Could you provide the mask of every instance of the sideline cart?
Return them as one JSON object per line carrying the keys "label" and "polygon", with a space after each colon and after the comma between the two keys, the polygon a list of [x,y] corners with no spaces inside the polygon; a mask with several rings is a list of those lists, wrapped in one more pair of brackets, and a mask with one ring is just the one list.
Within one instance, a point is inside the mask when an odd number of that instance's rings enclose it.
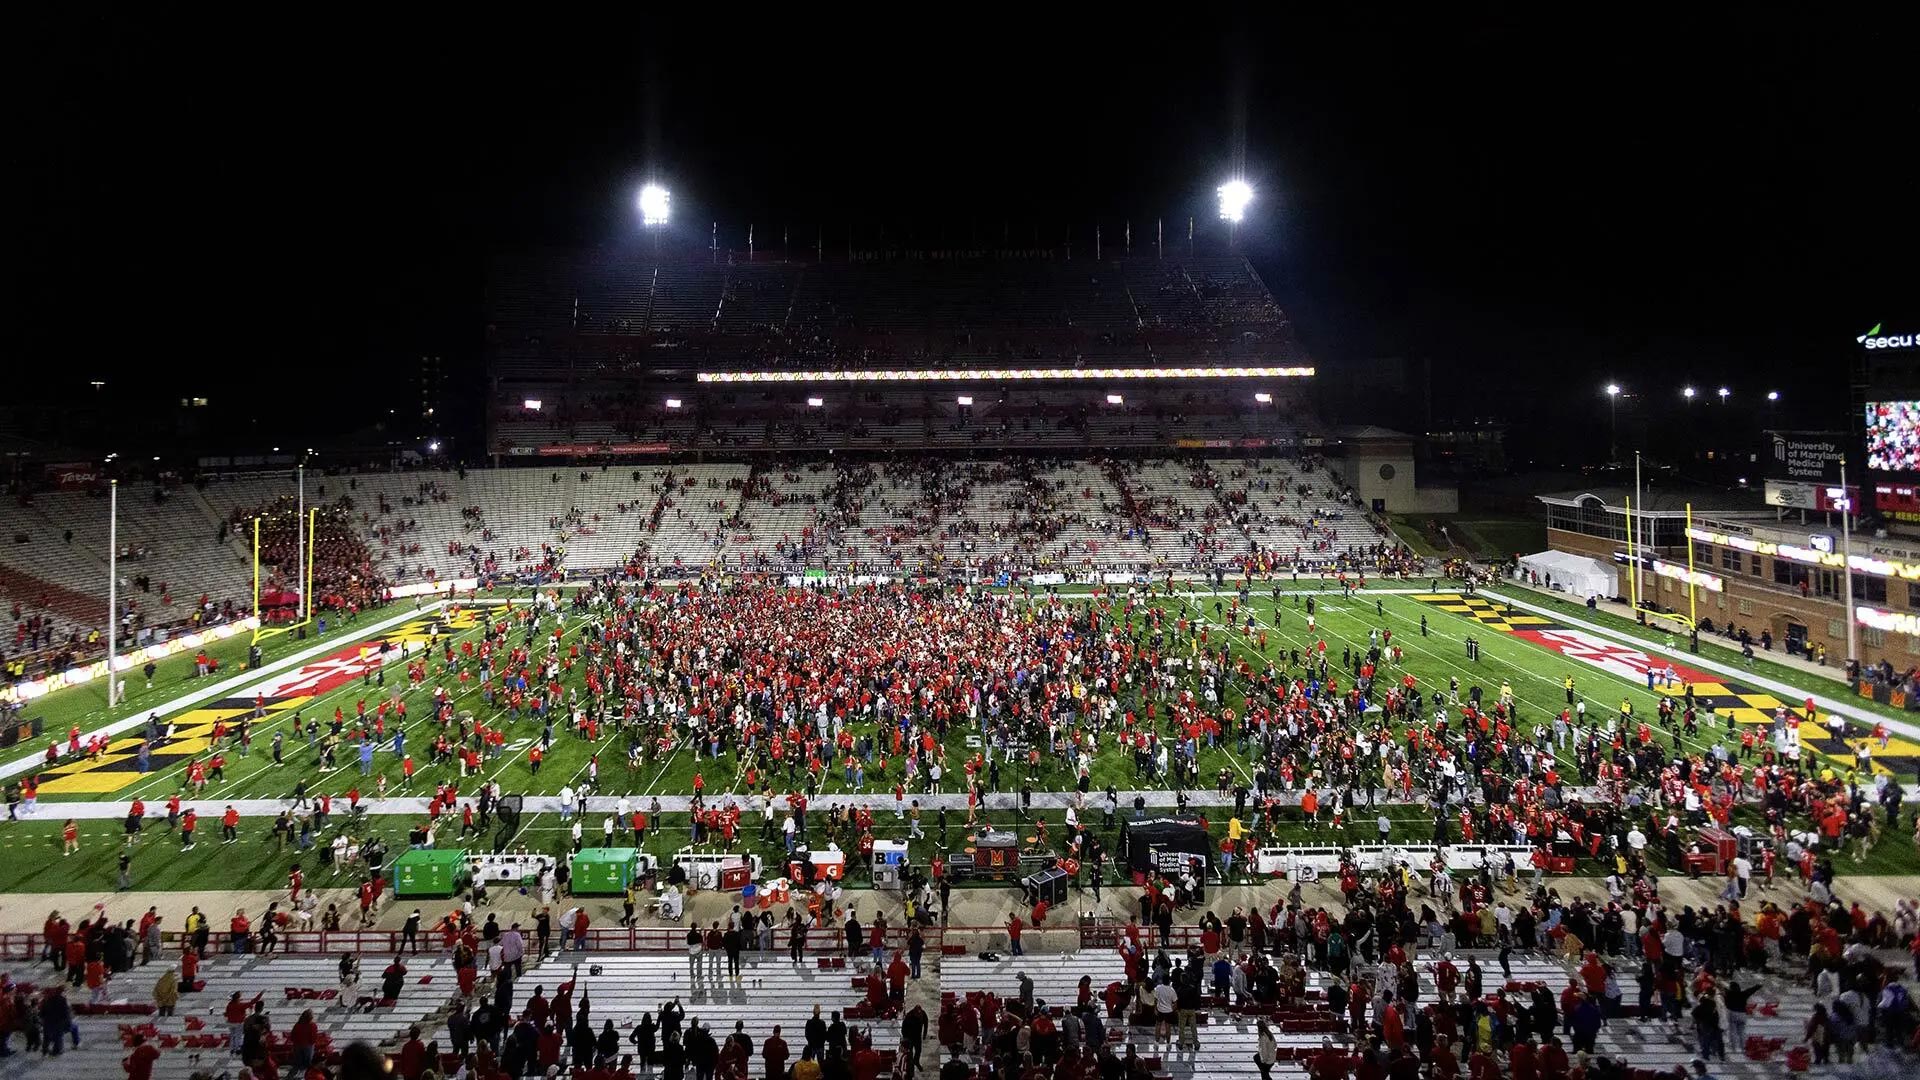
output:
{"label": "sideline cart", "polygon": [[682,869],[690,886],[700,890],[740,891],[759,878],[762,868],[762,861],[758,856],[723,852],[699,852],[690,847],[677,852],[673,862]]}
{"label": "sideline cart", "polygon": [[395,897],[452,897],[467,883],[469,875],[469,860],[467,851],[419,848],[406,851],[392,864]]}
{"label": "sideline cart", "polygon": [[624,893],[637,874],[639,861],[638,849],[630,847],[613,847],[609,848],[586,848],[571,857],[571,889],[575,895],[619,895]]}

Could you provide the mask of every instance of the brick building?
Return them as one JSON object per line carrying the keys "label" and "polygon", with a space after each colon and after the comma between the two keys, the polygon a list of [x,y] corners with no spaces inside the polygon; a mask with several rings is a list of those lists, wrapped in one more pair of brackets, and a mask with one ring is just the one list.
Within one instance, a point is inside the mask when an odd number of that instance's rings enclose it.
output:
{"label": "brick building", "polygon": [[[1775,650],[1790,649],[1816,655],[1824,647],[1828,664],[1839,665],[1846,655],[1843,546],[1837,516],[1780,511],[1720,490],[1647,492],[1645,508],[1633,508],[1641,603],[1684,617],[1688,610],[1688,546],[1692,551],[1696,611],[1704,633],[1721,633],[1728,626],[1748,631],[1759,650],[1763,636]],[[1920,663],[1920,540],[1856,534],[1852,538],[1854,608],[1861,661],[1905,671]],[[1548,546],[1620,566],[1622,593],[1630,591],[1626,504],[1632,489],[1600,488],[1540,496],[1548,512]],[[1692,526],[1687,523],[1687,504],[1692,503]]]}

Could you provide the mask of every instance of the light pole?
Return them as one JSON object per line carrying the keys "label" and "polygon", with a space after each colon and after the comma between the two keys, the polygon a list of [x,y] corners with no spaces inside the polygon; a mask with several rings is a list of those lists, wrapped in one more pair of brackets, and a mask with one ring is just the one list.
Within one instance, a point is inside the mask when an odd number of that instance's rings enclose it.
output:
{"label": "light pole", "polygon": [[1851,497],[1847,487],[1845,458],[1843,454],[1839,461],[1842,519],[1843,588],[1844,592],[1843,603],[1846,638],[1847,660],[1857,660],[1856,622],[1851,561],[1850,536]]}
{"label": "light pole", "polygon": [[1617,434],[1617,404],[1622,391],[1620,386],[1614,383],[1610,383],[1604,388],[1609,401],[1610,415],[1610,447],[1609,462],[1618,461],[1619,457]]}

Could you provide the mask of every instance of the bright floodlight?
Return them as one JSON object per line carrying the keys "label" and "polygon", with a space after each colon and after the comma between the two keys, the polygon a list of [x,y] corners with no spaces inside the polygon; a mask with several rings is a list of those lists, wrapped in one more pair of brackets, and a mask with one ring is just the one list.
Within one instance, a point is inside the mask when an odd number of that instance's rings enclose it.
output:
{"label": "bright floodlight", "polygon": [[1219,202],[1219,216],[1226,221],[1237,223],[1243,220],[1247,207],[1253,199],[1254,192],[1251,186],[1243,180],[1235,179],[1220,186],[1217,190]]}
{"label": "bright floodlight", "polygon": [[1683,389],[1683,396],[1690,401],[1696,394],[1695,388],[1691,386],[1688,386]]}
{"label": "bright floodlight", "polygon": [[676,410],[682,407],[682,402],[680,398],[670,398],[665,399],[665,408],[672,410]]}
{"label": "bright floodlight", "polygon": [[1621,393],[1621,389],[1619,385],[1610,383],[1605,388],[1606,394],[1611,397],[1616,397]]}
{"label": "bright floodlight", "polygon": [[1770,391],[1767,395],[1767,400],[1772,401],[1777,401],[1780,396],[1778,391]]}
{"label": "bright floodlight", "polygon": [[1717,390],[1718,396],[1724,401],[1731,393],[1730,388],[1722,387]]}
{"label": "bright floodlight", "polygon": [[961,406],[972,406],[974,402],[973,396],[968,395],[961,395],[957,397],[957,404]]}
{"label": "bright floodlight", "polygon": [[824,399],[816,396],[807,397],[807,406],[816,408],[824,406]]}
{"label": "bright floodlight", "polygon": [[1254,399],[1257,403],[1264,404],[1270,404],[1274,400],[1270,392],[1255,392]]}
{"label": "bright floodlight", "polygon": [[1119,405],[1123,404],[1124,400],[1123,396],[1119,394],[1107,394],[1105,400],[1110,405]]}
{"label": "bright floodlight", "polygon": [[657,184],[650,183],[643,186],[638,197],[638,206],[644,225],[651,226],[663,225],[668,221],[670,209],[670,194],[667,189]]}
{"label": "bright floodlight", "polygon": [[523,401],[523,406],[526,411],[541,411],[543,404],[542,399],[533,398],[528,398]]}
{"label": "bright floodlight", "polygon": [[440,443],[437,441],[432,441],[428,443],[427,448],[430,453],[437,453],[440,448]]}

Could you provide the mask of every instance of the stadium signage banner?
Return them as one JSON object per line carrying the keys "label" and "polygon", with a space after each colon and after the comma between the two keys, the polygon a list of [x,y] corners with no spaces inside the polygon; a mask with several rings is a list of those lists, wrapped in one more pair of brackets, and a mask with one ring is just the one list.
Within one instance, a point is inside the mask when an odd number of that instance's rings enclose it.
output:
{"label": "stadium signage banner", "polygon": [[66,463],[51,463],[45,466],[45,474],[48,480],[60,489],[67,490],[83,490],[99,484],[102,479],[100,471],[90,462],[68,462]]}
{"label": "stadium signage banner", "polygon": [[1207,439],[1181,438],[1174,441],[1177,448],[1211,449],[1257,449],[1290,445],[1291,440],[1279,440],[1262,437],[1247,437],[1249,438]]}
{"label": "stadium signage banner", "polygon": [[602,455],[660,454],[672,452],[671,444],[663,442],[641,443],[591,444],[585,443],[553,444],[535,447],[513,446],[506,448],[508,454],[514,456],[564,457]]}
{"label": "stadium signage banner", "polygon": [[1788,480],[1836,483],[1839,478],[1839,466],[1845,454],[1845,435],[1835,432],[1771,431],[1772,445],[1770,478]]}
{"label": "stadium signage banner", "polygon": [[1767,506],[1828,512],[1840,510],[1844,505],[1858,505],[1859,487],[1851,486],[1843,490],[1837,486],[1806,482],[1767,480],[1764,485],[1764,500]]}
{"label": "stadium signage banner", "polygon": [[1688,569],[1685,565],[1671,563],[1656,559],[1652,561],[1652,569],[1657,575],[1669,578],[1714,592],[1722,592],[1724,584],[1723,579],[1713,574]]}
{"label": "stadium signage banner", "polygon": [[1913,349],[1916,345],[1916,334],[1910,333],[1888,335],[1883,333],[1883,324],[1876,324],[1871,330],[1864,334],[1857,336],[1856,341],[1868,351],[1892,349]]}

